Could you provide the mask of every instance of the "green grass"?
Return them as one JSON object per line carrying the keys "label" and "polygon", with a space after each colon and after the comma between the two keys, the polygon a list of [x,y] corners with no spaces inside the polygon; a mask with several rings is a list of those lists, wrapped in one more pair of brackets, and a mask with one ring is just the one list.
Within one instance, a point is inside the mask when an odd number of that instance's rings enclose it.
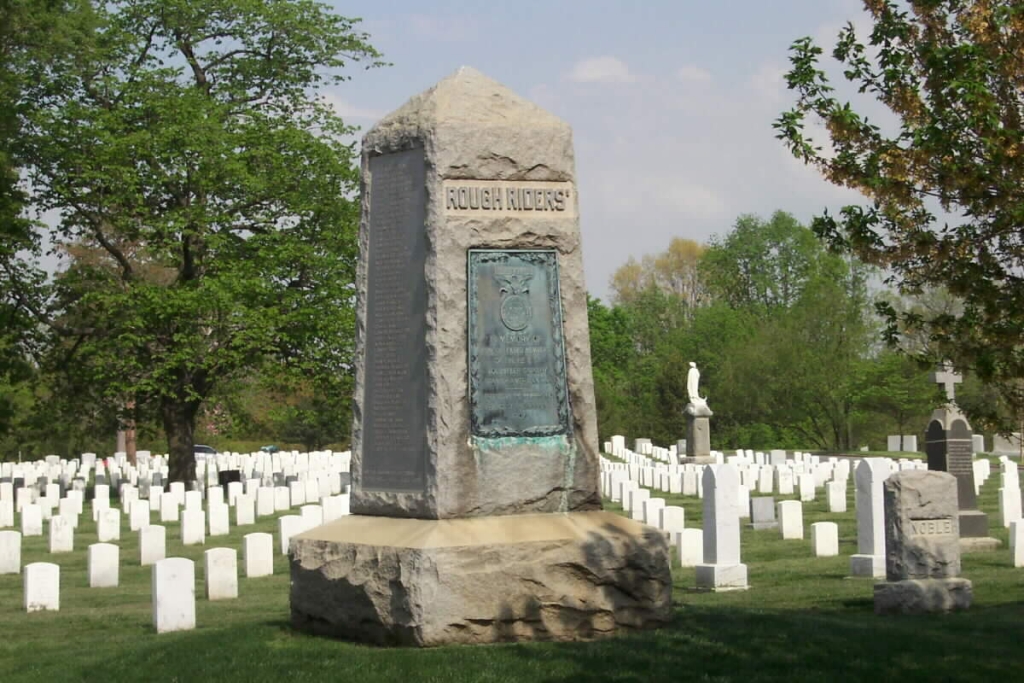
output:
{"label": "green grass", "polygon": [[[485,681],[575,682],[586,681],[1004,681],[1024,680],[1024,570],[1010,567],[1006,531],[996,526],[998,474],[982,489],[981,507],[990,514],[991,532],[1005,544],[998,552],[963,556],[963,575],[974,582],[975,603],[970,611],[946,616],[876,617],[871,610],[872,579],[846,579],[848,559],[856,544],[852,494],[848,514],[828,515],[821,492],[817,501],[804,505],[805,536],[809,539],[811,522],[828,520],[840,523],[840,558],[812,558],[809,540],[782,542],[777,531],[743,530],[743,560],[748,564],[751,590],[731,593],[696,593],[693,569],[673,568],[675,619],[667,628],[597,642],[564,644],[543,643],[426,649],[389,649],[360,646],[294,632],[289,626],[287,560],[278,555],[273,578],[240,579],[240,599],[211,604],[202,598],[202,551],[216,545],[240,548],[243,532],[276,531],[276,522],[269,519],[198,547],[181,547],[178,524],[168,524],[168,555],[197,559],[197,630],[156,636],[151,624],[150,569],[138,567],[137,535],[123,526],[120,588],[86,588],[86,546],[96,538],[89,512],[83,513],[74,554],[49,555],[45,538],[25,539],[22,562],[53,561],[62,566],[61,612],[25,614],[22,607],[22,576],[0,576],[0,683],[27,681],[356,681]],[[688,528],[700,525],[700,500],[668,495],[669,503],[686,507]]]}

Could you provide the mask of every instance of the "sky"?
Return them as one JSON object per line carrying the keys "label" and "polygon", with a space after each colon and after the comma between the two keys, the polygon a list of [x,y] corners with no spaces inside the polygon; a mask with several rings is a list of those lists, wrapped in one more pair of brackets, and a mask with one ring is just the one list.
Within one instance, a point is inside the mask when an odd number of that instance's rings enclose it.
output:
{"label": "sky", "polygon": [[857,193],[831,185],[792,156],[776,136],[771,124],[795,99],[785,86],[789,47],[796,38],[810,35],[830,53],[838,30],[849,20],[862,32],[869,26],[859,0],[556,0],[478,1],[349,0],[335,3],[339,15],[362,18],[358,26],[391,65],[380,69],[349,68],[350,80],[325,92],[345,119],[366,131],[380,118],[464,65],[474,67],[569,123],[573,127],[585,275],[588,291],[608,301],[610,275],[629,258],[662,252],[674,236],[701,241],[727,234],[738,216],[752,213],[766,218],[781,208],[805,223],[820,212],[862,200]]}

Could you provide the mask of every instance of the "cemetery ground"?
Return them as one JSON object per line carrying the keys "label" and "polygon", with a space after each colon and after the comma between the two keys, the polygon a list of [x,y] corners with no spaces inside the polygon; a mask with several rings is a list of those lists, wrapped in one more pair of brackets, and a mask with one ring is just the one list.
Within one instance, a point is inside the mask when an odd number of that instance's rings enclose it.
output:
{"label": "cemetery ground", "polygon": [[[742,561],[749,565],[750,590],[726,593],[695,592],[694,569],[674,567],[674,619],[664,628],[595,642],[520,644],[409,649],[367,647],[298,633],[289,626],[287,557],[275,553],[274,576],[250,579],[239,576],[239,599],[210,602],[203,597],[202,552],[213,547],[241,548],[243,534],[259,531],[273,533],[277,550],[277,516],[260,518],[254,526],[233,527],[229,537],[207,537],[205,546],[181,546],[179,524],[167,522],[167,555],[196,560],[197,630],[157,635],[153,629],[150,591],[151,567],[139,567],[138,535],[122,526],[119,588],[87,588],[86,547],[95,540],[95,525],[87,508],[76,531],[74,553],[50,555],[46,536],[23,539],[23,564],[45,560],[61,565],[60,612],[24,613],[21,575],[0,575],[0,681],[324,681],[687,681],[1020,680],[1024,673],[1024,649],[1020,641],[1024,619],[1024,571],[1010,567],[1007,532],[996,524],[990,530],[1004,545],[996,552],[963,555],[963,576],[974,582],[975,602],[969,611],[941,616],[879,617],[872,612],[872,579],[847,579],[849,556],[857,549],[853,491],[850,486],[847,514],[827,514],[823,494],[804,506],[804,540],[781,540],[778,530],[742,530]],[[840,529],[840,556],[815,559],[809,542],[811,522],[837,521]],[[685,507],[687,528],[700,528],[701,500],[667,494],[667,503]],[[995,481],[983,485],[978,504],[993,520],[998,520]]]}

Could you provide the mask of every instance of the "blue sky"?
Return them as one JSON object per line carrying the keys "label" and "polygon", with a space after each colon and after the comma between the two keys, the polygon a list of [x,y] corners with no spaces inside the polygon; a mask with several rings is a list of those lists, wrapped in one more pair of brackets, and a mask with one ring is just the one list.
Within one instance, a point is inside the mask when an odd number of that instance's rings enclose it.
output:
{"label": "blue sky", "polygon": [[567,121],[573,127],[587,290],[607,300],[609,277],[628,257],[662,251],[675,235],[700,241],[728,232],[736,217],[747,212],[767,216],[779,208],[806,222],[821,210],[859,201],[859,195],[830,185],[792,158],[775,136],[770,124],[792,100],[783,80],[789,46],[795,38],[811,35],[830,51],[838,28],[851,19],[861,29],[868,26],[860,2],[853,0],[523,0],[513,2],[355,0],[335,3],[341,15],[363,18],[360,26],[392,66],[374,70],[350,69],[352,79],[328,93],[345,119],[364,128],[463,65],[471,65]]}

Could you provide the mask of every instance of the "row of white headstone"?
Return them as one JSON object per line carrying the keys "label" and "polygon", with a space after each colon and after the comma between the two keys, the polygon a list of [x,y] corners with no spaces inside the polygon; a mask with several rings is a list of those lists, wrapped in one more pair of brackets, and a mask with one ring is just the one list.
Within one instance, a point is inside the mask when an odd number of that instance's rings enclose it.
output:
{"label": "row of white headstone", "polygon": [[[151,589],[154,626],[158,633],[195,628],[195,573],[194,562],[186,558],[164,558],[153,564]],[[46,611],[60,611],[60,565],[37,561],[24,567],[24,608],[27,612]],[[237,552],[231,548],[213,548],[204,552],[204,581],[206,598],[212,601],[238,598],[238,573]],[[93,588],[117,587],[119,582],[118,546],[110,544],[94,544],[88,548],[89,586]],[[273,574],[272,535],[265,533],[254,533],[246,536],[243,543],[243,564],[246,577],[252,578]]]}

